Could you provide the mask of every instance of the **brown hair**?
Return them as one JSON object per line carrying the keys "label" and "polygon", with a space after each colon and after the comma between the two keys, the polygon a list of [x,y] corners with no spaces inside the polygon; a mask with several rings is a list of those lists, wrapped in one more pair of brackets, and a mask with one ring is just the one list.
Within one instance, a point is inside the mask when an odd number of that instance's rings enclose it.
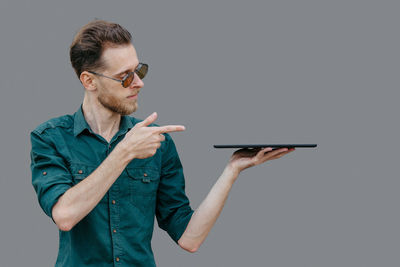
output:
{"label": "brown hair", "polygon": [[119,45],[123,45],[131,43],[131,34],[124,28],[118,24],[109,22],[102,20],[94,20],[82,27],[75,36],[70,47],[70,61],[79,79],[81,73],[86,70],[100,70],[105,67],[101,57],[102,53],[105,48]]}

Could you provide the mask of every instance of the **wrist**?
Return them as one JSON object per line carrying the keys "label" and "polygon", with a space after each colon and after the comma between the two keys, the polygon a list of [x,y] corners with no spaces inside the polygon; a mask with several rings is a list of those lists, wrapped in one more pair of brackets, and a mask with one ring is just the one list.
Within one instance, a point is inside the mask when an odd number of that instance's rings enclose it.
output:
{"label": "wrist", "polygon": [[127,164],[136,157],[135,156],[127,147],[126,147],[124,143],[120,142],[114,149],[111,153],[115,154],[119,161],[120,161]]}
{"label": "wrist", "polygon": [[224,174],[225,173],[234,180],[236,180],[240,173],[240,170],[236,167],[231,164],[227,164],[227,165],[224,170]]}

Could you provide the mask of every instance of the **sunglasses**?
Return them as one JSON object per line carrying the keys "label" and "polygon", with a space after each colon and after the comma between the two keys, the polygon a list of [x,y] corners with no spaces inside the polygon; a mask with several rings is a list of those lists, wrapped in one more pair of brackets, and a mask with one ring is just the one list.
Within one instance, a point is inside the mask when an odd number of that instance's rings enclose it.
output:
{"label": "sunglasses", "polygon": [[134,79],[134,74],[136,73],[140,79],[143,79],[146,75],[148,71],[148,64],[143,63],[139,63],[136,69],[132,72],[130,72],[123,77],[122,80],[111,77],[92,71],[88,71],[89,73],[114,80],[120,82],[123,87],[126,88],[129,86],[130,86]]}

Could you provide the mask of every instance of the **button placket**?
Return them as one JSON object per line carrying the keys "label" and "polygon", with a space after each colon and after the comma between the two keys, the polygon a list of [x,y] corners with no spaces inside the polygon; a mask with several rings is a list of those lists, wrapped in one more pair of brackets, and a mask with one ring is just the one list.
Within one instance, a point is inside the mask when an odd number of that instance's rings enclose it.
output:
{"label": "button placket", "polygon": [[119,180],[117,180],[111,187],[108,193],[111,200],[109,203],[110,203],[110,228],[112,236],[111,237],[113,254],[116,258],[115,259],[116,262],[120,261],[120,257],[124,254],[123,249],[120,243],[120,239],[118,231],[119,227],[120,217],[120,204],[118,198],[120,194],[120,187]]}

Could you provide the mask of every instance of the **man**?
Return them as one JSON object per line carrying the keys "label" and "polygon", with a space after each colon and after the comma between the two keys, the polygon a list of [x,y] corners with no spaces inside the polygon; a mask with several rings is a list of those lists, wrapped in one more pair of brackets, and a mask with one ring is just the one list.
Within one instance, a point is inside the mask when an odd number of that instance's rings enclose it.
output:
{"label": "man", "polygon": [[142,121],[128,115],[137,110],[137,99],[149,66],[139,61],[129,32],[119,25],[96,19],[83,27],[76,35],[70,48],[71,63],[85,90],[83,104],[75,114],[52,119],[38,126],[31,134],[32,149],[31,156],[32,183],[37,193],[40,205],[44,211],[58,225],[60,237],[59,252],[55,266],[155,266],[151,242],[155,216],[160,228],[164,229],[179,246],[190,252],[196,252],[218,218],[233,184],[242,170],[282,156],[295,149],[281,149],[272,151],[268,148],[253,152],[244,150],[235,152],[221,175],[201,205],[193,212],[186,196],[182,166],[173,141],[168,133],[185,130],[184,126],[178,125],[160,126],[153,124],[158,116],[155,112]]}

